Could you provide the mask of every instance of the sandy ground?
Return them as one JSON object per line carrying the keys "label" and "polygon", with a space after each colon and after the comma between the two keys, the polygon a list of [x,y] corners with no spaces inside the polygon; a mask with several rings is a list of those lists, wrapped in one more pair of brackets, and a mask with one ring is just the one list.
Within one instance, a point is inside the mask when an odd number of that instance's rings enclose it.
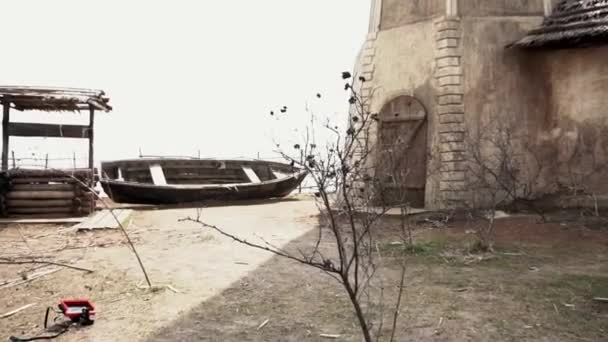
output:
{"label": "sandy ground", "polygon": [[[608,306],[593,302],[592,297],[608,295],[608,234],[604,231],[594,231],[576,225],[538,224],[536,218],[516,217],[497,221],[497,253],[493,255],[472,255],[462,251],[471,241],[470,226],[461,222],[444,229],[416,228],[415,235],[421,249],[420,254],[406,254],[406,279],[401,314],[394,341],[480,341],[528,341],[533,342],[608,341]],[[230,287],[151,335],[149,342],[174,341],[294,341],[333,341],[321,337],[321,334],[339,335],[334,341],[362,342],[351,307],[343,289],[334,281],[319,271],[278,257],[274,257]],[[391,316],[399,282],[400,251],[390,244],[398,233],[394,220],[385,220],[377,236],[382,256],[377,274],[384,282],[384,318],[383,341],[389,341]],[[314,231],[290,243],[286,250],[305,249],[315,238]],[[378,325],[381,310],[376,305],[372,321]]]}
{"label": "sandy ground", "polygon": [[[119,231],[77,233],[68,226],[13,226],[0,228],[0,258],[31,257],[65,262],[94,270],[90,273],[47,265],[0,265],[0,315],[30,303],[37,304],[8,318],[0,318],[0,340],[15,335],[31,335],[41,330],[46,307],[55,305],[61,297],[90,297],[98,307],[96,325],[72,330],[55,341],[325,341],[320,334],[338,334],[338,341],[362,341],[350,305],[340,285],[319,271],[238,244],[190,222],[178,222],[183,218],[196,215],[196,209],[140,210],[135,213],[128,230],[140,253],[154,284],[160,286],[169,284],[180,292],[175,293],[165,288],[155,291],[139,288],[144,279],[133,256]],[[499,220],[496,225],[497,253],[486,258],[470,254],[472,222],[454,222],[438,228],[435,224],[422,223],[413,227],[420,254],[405,254],[392,244],[397,238],[399,220],[394,217],[384,219],[377,231],[378,251],[382,254],[378,276],[384,281],[384,307],[390,309],[397,292],[402,257],[408,262],[403,306],[396,341],[608,341],[608,307],[594,302],[593,297],[608,297],[608,235],[605,221],[582,220],[578,214],[575,221],[560,217],[553,223],[540,224],[537,217],[512,217]],[[317,210],[313,201],[293,198],[279,202],[207,208],[203,212],[203,220],[249,240],[263,239],[287,250],[306,249],[316,238]],[[59,271],[10,288],[5,286],[37,272]],[[334,245],[328,242],[321,245],[324,254],[329,255]],[[383,318],[388,322],[391,312],[387,309]],[[389,333],[384,325],[384,338]]]}
{"label": "sandy ground", "polygon": [[[129,229],[153,283],[157,285],[171,285],[180,293],[164,290],[154,292],[138,288],[144,279],[131,252],[118,232],[77,233],[65,227],[0,227],[0,245],[7,246],[0,254],[5,257],[26,256],[50,257],[54,260],[73,261],[74,265],[94,269],[94,273],[87,274],[76,270],[63,269],[33,282],[0,290],[0,314],[30,303],[38,304],[9,318],[0,319],[0,338],[7,338],[11,335],[30,335],[40,331],[46,307],[55,305],[61,297],[89,297],[96,303],[98,314],[94,326],[72,331],[60,337],[56,341],[137,341],[175,320],[179,316],[221,292],[271,258],[271,254],[245,247],[191,222],[177,222],[182,218],[196,215],[196,209],[141,210],[135,213]],[[273,203],[206,208],[203,212],[203,220],[250,240],[263,239],[279,247],[304,234],[315,226],[317,210],[313,201],[307,200],[289,199]],[[32,267],[0,265],[0,282],[20,277],[18,273]]]}

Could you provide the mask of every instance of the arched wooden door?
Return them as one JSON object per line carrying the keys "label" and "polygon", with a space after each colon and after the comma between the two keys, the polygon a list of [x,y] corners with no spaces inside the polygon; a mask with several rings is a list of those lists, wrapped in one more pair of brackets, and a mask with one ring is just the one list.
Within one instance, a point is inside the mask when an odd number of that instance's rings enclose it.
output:
{"label": "arched wooden door", "polygon": [[376,178],[379,184],[380,200],[386,205],[397,205],[406,203],[414,207],[424,207],[424,197],[427,173],[427,114],[423,105],[416,98],[409,96],[399,96],[386,104],[379,114],[380,123],[379,138],[379,153],[376,166]]}

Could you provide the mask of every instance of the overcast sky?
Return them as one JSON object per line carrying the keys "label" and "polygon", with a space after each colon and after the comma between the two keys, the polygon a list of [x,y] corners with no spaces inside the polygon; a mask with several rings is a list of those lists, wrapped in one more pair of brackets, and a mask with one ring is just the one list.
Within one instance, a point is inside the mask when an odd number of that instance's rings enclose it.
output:
{"label": "overcast sky", "polygon": [[[295,126],[294,121],[278,123],[268,114],[270,110],[288,105],[290,116],[303,118],[306,100],[318,112],[330,115],[347,110],[340,72],[352,69],[368,28],[369,0],[272,0],[194,1],[108,0],[104,1],[60,0],[46,1],[21,0],[3,2],[0,29],[3,35],[0,79],[3,84],[82,87],[104,89],[109,96],[115,111],[96,117],[96,159],[106,160],[137,156],[140,147],[146,155],[196,155],[199,149],[203,157],[237,157],[272,156],[273,138],[284,141],[294,134],[286,128]],[[86,157],[86,142],[75,140],[12,138],[11,148],[19,156],[35,154],[68,157],[75,151],[79,157]],[[45,121],[86,123],[86,115],[15,114],[10,117],[14,121]],[[315,97],[317,91],[323,95],[321,101]]]}

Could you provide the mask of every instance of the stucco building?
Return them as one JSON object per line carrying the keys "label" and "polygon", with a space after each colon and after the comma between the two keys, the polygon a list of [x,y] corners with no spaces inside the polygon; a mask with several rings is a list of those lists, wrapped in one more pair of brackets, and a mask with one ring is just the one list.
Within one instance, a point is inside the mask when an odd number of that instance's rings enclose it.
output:
{"label": "stucco building", "polygon": [[608,193],[608,172],[602,169],[608,157],[608,0],[372,0],[369,33],[357,61],[355,72],[368,80],[362,85],[361,94],[369,98],[370,112],[379,113],[379,122],[372,127],[372,162],[377,177],[382,178],[384,170],[381,150],[394,144],[397,138],[408,135],[408,180],[405,185],[411,203],[429,208],[459,207],[468,203],[475,195],[471,188],[466,138],[480,133],[487,124],[500,121],[515,122],[519,131],[526,139],[524,144],[538,146],[544,168],[541,182],[547,186],[538,191],[549,193],[559,192],[559,186],[574,187],[573,176],[580,183],[575,186],[599,195]]}

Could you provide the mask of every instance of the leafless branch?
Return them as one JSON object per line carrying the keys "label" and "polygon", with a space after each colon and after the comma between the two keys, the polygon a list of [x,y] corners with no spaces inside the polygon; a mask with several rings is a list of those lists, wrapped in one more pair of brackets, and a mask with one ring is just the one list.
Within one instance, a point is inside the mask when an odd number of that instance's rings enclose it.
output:
{"label": "leafless branch", "polygon": [[93,273],[94,271],[90,269],[79,267],[74,266],[64,263],[57,262],[51,261],[37,260],[31,259],[33,260],[13,260],[9,258],[0,258],[0,264],[12,265],[25,264],[33,264],[50,265],[59,266],[84,272],[89,273]]}
{"label": "leafless branch", "polygon": [[[370,128],[374,123],[374,115],[368,111],[368,99],[362,97],[356,88],[354,78],[344,86],[349,95],[351,108],[346,126],[332,124],[330,120],[319,120],[310,106],[306,104],[306,111],[309,116],[308,128],[300,129],[302,142],[293,144],[293,150],[288,151],[275,140],[276,152],[295,168],[306,170],[315,186],[316,204],[320,213],[320,224],[310,248],[296,248],[295,252],[280,248],[259,237],[260,242],[248,241],[217,226],[204,221],[199,210],[196,218],[185,218],[184,220],[195,222],[205,228],[211,229],[223,236],[249,247],[265,251],[301,264],[317,268],[332,277],[340,283],[348,296],[356,315],[364,340],[368,342],[372,342],[372,332],[374,325],[368,312],[376,307],[371,305],[365,306],[364,300],[371,301],[372,294],[371,289],[378,267],[375,261],[376,247],[374,228],[389,208],[382,207],[379,211],[373,208],[372,196],[363,188],[368,186],[371,171],[367,159],[374,147],[369,138]],[[316,124],[329,132],[332,139],[323,146],[317,146]],[[322,249],[324,241],[328,241],[332,247],[332,252],[326,254]]]}

